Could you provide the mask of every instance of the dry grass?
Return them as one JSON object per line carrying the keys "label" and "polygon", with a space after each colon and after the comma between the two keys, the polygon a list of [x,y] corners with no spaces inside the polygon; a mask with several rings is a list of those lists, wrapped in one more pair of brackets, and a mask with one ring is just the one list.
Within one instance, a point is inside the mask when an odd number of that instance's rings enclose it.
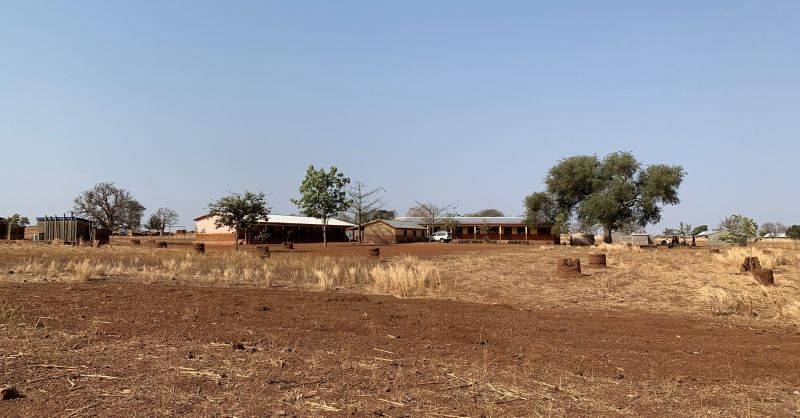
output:
{"label": "dry grass", "polygon": [[251,252],[224,252],[207,256],[181,250],[157,250],[139,247],[113,247],[99,248],[29,245],[7,245],[0,248],[0,252],[13,252],[13,258],[25,260],[10,264],[8,268],[18,273],[52,281],[84,281],[109,278],[143,280],[148,283],[178,280],[204,284],[271,286],[275,285],[324,290],[349,290],[368,293],[390,294],[403,297],[429,295],[442,289],[438,270],[432,263],[413,257],[391,259],[383,263],[376,260],[336,257],[321,257],[299,254],[275,254],[267,260]]}
{"label": "dry grass", "polygon": [[[2,245],[0,251],[2,267],[23,275],[4,276],[6,280],[30,278],[54,281],[77,281],[109,279],[136,280],[152,283],[169,281],[205,285],[279,287],[331,291],[337,290],[394,295],[400,297],[422,296],[451,298],[488,303],[514,304],[533,308],[582,306],[602,309],[623,308],[774,320],[800,324],[800,251],[791,249],[731,248],[715,255],[704,249],[643,249],[621,245],[603,245],[591,248],[554,246],[530,247],[500,251],[487,250],[422,259],[408,256],[379,261],[371,258],[323,257],[298,253],[273,253],[273,258],[263,259],[250,252],[230,252],[201,255],[181,249],[158,250],[142,247],[96,248],[29,245]],[[584,278],[570,280],[557,278],[554,274],[557,261],[565,257],[584,258],[594,252],[606,252],[609,265],[606,269],[583,267]],[[776,286],[764,287],[749,275],[738,273],[744,256],[758,256],[763,267],[775,269]]]}

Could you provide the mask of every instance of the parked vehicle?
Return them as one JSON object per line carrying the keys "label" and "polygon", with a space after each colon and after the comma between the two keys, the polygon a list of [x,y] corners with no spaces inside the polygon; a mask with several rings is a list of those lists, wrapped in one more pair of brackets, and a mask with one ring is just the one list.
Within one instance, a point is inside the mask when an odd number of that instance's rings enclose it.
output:
{"label": "parked vehicle", "polygon": [[450,242],[452,239],[452,235],[450,232],[446,231],[436,231],[432,236],[432,241],[439,242]]}

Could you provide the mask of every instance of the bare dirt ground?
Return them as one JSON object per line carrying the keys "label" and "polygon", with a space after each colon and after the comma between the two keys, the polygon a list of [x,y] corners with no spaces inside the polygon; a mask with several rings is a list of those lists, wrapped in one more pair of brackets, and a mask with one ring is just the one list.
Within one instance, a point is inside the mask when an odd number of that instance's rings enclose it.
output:
{"label": "bare dirt ground", "polygon": [[[551,265],[559,256],[584,256],[599,249],[537,248],[506,246],[444,245],[387,246],[400,253],[412,252],[441,267],[446,289],[430,298],[401,299],[390,296],[358,293],[360,288],[319,293],[278,276],[271,288],[255,281],[191,279],[180,275],[214,270],[202,263],[240,262],[249,265],[255,261],[211,255],[201,261],[178,250],[162,251],[148,260],[146,250],[72,249],[55,250],[23,247],[0,253],[0,385],[14,384],[25,398],[0,401],[0,416],[401,416],[800,416],[800,329],[785,312],[796,300],[799,267],[796,255],[759,254],[776,268],[776,287],[768,289],[754,285],[749,278],[735,273],[736,253],[609,251],[610,268],[585,270],[585,277],[572,280],[553,278]],[[121,261],[167,265],[171,256],[188,262],[187,270],[172,270],[146,284],[140,277],[113,274],[137,271]],[[107,269],[101,278],[74,280],[56,260],[103,259]],[[762,298],[739,311],[712,312],[717,295],[706,288],[740,298]],[[9,274],[7,270],[38,262],[55,267],[56,273]],[[293,266],[314,260],[299,252]],[[262,262],[278,262],[289,253]],[[309,254],[332,255],[321,250]]]}

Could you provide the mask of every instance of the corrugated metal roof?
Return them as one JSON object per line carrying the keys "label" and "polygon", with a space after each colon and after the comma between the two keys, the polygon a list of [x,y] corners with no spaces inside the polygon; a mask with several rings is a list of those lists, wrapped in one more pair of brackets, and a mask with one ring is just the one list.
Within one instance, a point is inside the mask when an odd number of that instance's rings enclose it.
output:
{"label": "corrugated metal roof", "polygon": [[[484,224],[495,225],[514,225],[525,226],[525,217],[477,217],[455,216],[451,218],[463,225],[480,225]],[[423,224],[426,222],[424,217],[398,217],[394,220],[413,222]]]}
{"label": "corrugated metal roof", "polygon": [[[302,216],[269,214],[266,223],[270,225],[275,224],[309,225],[318,226],[322,226],[322,220],[318,218],[308,217]],[[328,226],[343,226],[348,227],[355,226],[355,224],[350,223],[336,219],[328,219]],[[197,221],[210,217],[212,215],[206,214],[193,219]]]}
{"label": "corrugated metal roof", "polygon": [[426,230],[427,228],[416,223],[409,221],[403,221],[394,219],[396,220],[378,220],[367,223],[369,224],[379,222],[384,223],[394,228],[399,229],[409,229]]}
{"label": "corrugated metal roof", "polygon": [[725,232],[723,231],[706,231],[696,235],[698,237],[704,237],[713,235],[718,233]]}

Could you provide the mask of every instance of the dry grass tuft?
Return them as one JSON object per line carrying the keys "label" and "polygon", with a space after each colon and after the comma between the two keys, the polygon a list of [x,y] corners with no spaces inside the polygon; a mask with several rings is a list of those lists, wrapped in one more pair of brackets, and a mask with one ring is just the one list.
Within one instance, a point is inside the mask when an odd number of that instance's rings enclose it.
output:
{"label": "dry grass tuft", "polygon": [[413,256],[407,256],[386,265],[378,265],[372,268],[370,273],[374,281],[374,287],[377,292],[390,294],[403,297],[425,295],[441,290],[442,286],[441,274],[438,268],[429,261],[425,261]]}

